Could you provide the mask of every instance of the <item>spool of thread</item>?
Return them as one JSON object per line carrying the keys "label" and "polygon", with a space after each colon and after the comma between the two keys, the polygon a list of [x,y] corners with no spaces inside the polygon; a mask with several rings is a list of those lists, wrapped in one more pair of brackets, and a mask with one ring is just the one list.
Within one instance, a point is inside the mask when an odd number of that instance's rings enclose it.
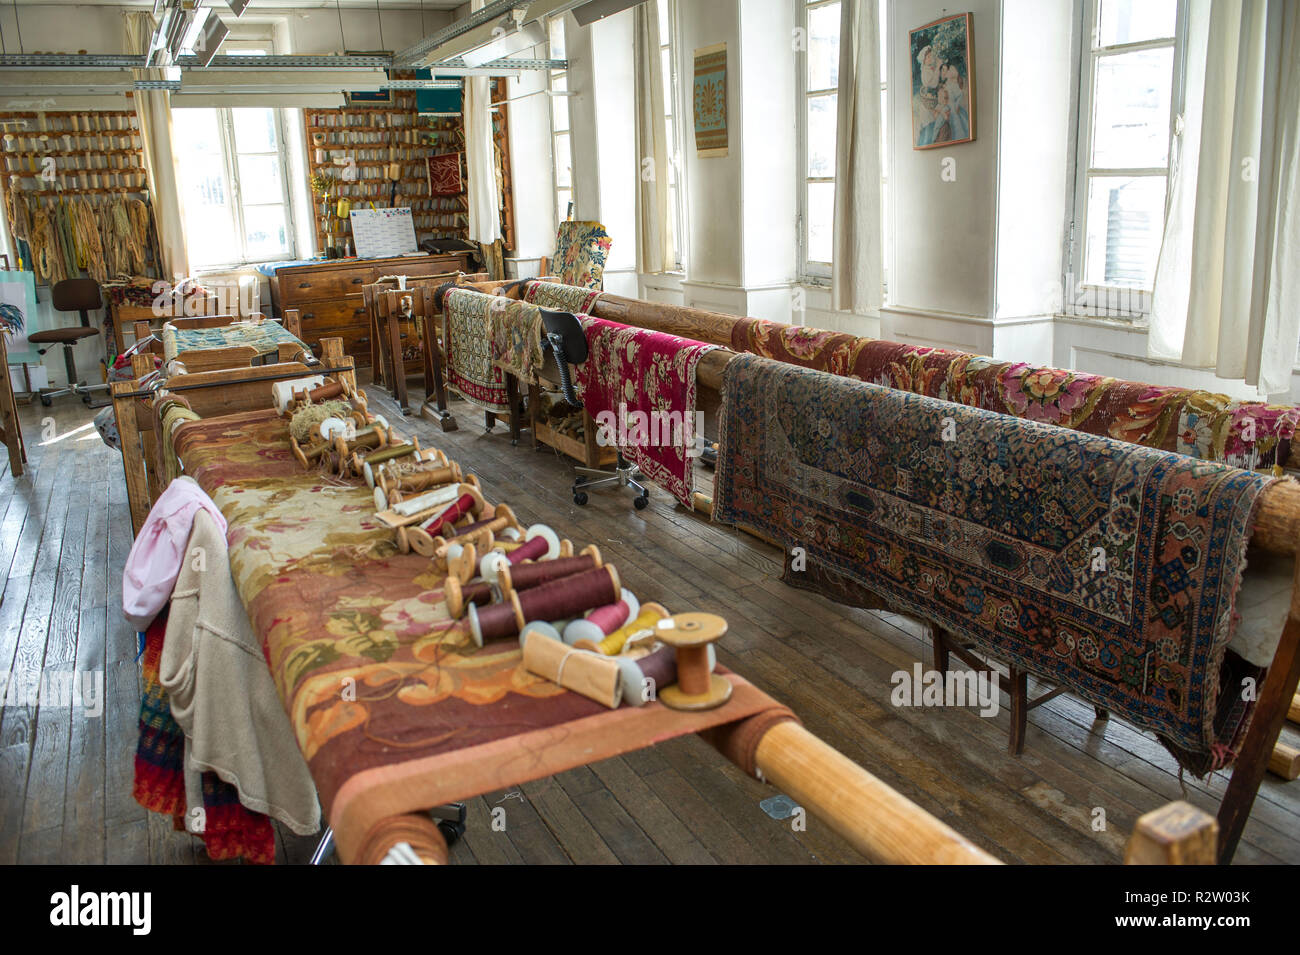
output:
{"label": "spool of thread", "polygon": [[483,581],[465,583],[455,577],[448,577],[444,583],[444,596],[450,615],[455,619],[462,617],[469,606],[490,604],[497,599],[499,592],[494,590],[492,585]]}
{"label": "spool of thread", "polygon": [[564,640],[571,645],[578,645],[579,641],[584,641],[584,649],[597,649],[597,645],[608,635],[624,627],[635,619],[640,611],[639,600],[625,587],[618,602],[593,610],[584,618],[572,621],[564,630]]}
{"label": "spool of thread", "polygon": [[493,546],[495,534],[509,529],[517,521],[508,505],[501,504],[495,506],[495,514],[492,518],[479,520],[460,528],[455,536],[445,540],[441,538],[435,540],[435,554],[442,557],[450,558],[456,555],[463,546],[469,544],[487,549]]}
{"label": "spool of thread", "polygon": [[285,414],[295,399],[295,392],[305,389],[310,389],[324,382],[323,376],[317,376],[308,377],[272,383],[273,402],[279,414]]}
{"label": "spool of thread", "polygon": [[[641,606],[635,618],[622,626],[593,642],[584,644],[583,649],[591,649],[606,655],[612,656],[621,653],[630,639],[639,634],[652,632],[656,623],[670,614],[661,604],[651,602]],[[575,646],[578,639],[583,638],[575,636]],[[566,628],[566,640],[568,636],[568,628]]]}
{"label": "spool of thread", "polygon": [[603,565],[603,560],[598,550],[592,544],[581,556],[562,558],[500,569],[496,583],[504,596],[513,592],[527,590],[598,568]]}
{"label": "spool of thread", "polygon": [[468,493],[464,493],[426,523],[421,526],[421,530],[433,537],[444,533],[453,526],[455,522],[466,515],[471,513],[476,503],[475,498]]}
{"label": "spool of thread", "polygon": [[561,639],[560,631],[551,623],[543,621],[534,621],[526,624],[519,634],[520,647],[524,646],[530,633],[537,633],[550,639],[557,640]]}
{"label": "spool of thread", "polygon": [[401,459],[419,453],[418,439],[413,439],[412,443],[404,443],[394,444],[373,452],[362,459],[359,453],[353,453],[352,470],[365,474],[368,485],[373,486],[373,473],[372,464],[377,465],[385,461]]}
{"label": "spool of thread", "polygon": [[[612,659],[619,668],[622,685],[622,702],[632,706],[643,706],[658,699],[659,688],[669,686],[677,681],[677,663],[675,650],[667,645],[638,658],[626,655],[617,656]],[[713,646],[708,645],[708,664],[710,672],[716,667],[716,656]]]}
{"label": "spool of thread", "polygon": [[727,622],[717,615],[705,613],[684,613],[665,618],[656,623],[655,632],[659,639],[676,650],[676,684],[665,686],[659,693],[659,700],[670,708],[691,711],[707,710],[723,705],[732,696],[731,682],[713,672],[708,651],[711,644],[727,632]]}
{"label": "spool of thread", "polygon": [[331,399],[345,396],[346,392],[344,386],[339,382],[326,382],[305,392],[305,397],[313,403],[317,403]]}
{"label": "spool of thread", "polygon": [[471,605],[469,611],[471,633],[478,647],[490,641],[515,637],[526,624],[535,620],[548,621],[576,616],[597,606],[612,602],[621,589],[617,571],[611,564],[600,568],[549,583],[524,592],[513,592],[503,602],[482,607]]}
{"label": "spool of thread", "polygon": [[[561,554],[561,543],[557,534],[548,525],[536,524],[529,527],[525,535],[524,543],[506,553],[495,551],[484,556],[480,566],[480,574],[488,580],[496,580],[501,568],[521,563],[527,560],[551,560]],[[544,549],[541,544],[533,541],[545,541]]]}

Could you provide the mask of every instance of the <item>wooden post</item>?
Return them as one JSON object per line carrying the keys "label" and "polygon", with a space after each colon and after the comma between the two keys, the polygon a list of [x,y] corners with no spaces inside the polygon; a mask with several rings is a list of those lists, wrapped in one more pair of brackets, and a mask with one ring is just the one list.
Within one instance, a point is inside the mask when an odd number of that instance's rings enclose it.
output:
{"label": "wooden post", "polygon": [[[152,328],[149,322],[145,321],[135,321],[134,326],[135,342],[140,343],[153,334]],[[149,353],[161,356],[163,353],[160,340],[151,343],[147,346]]]}
{"label": "wooden post", "polygon": [[112,399],[121,448],[124,474],[133,529],[133,537],[139,533],[150,509],[144,462],[141,453],[141,436],[136,421],[137,399],[125,396],[136,390],[136,381],[112,382],[111,389]]}
{"label": "wooden post", "polygon": [[300,311],[297,309],[286,309],[283,314],[282,321],[282,325],[285,330],[300,340],[302,336]]}
{"label": "wooden post", "polygon": [[332,373],[342,382],[346,383],[350,390],[356,391],[356,378],[352,359],[344,354],[342,338],[321,338],[321,349],[322,361],[326,366],[335,368],[346,365],[346,370]]}
{"label": "wooden post", "polygon": [[421,291],[419,299],[422,317],[421,334],[423,347],[425,382],[425,399],[419,410],[422,417],[437,422],[444,432],[456,431],[459,425],[448,407],[447,391],[443,372],[445,361],[439,338],[439,311],[434,305],[434,286],[425,286]]}
{"label": "wooden post", "polygon": [[0,331],[0,372],[4,377],[0,384],[0,434],[7,448],[11,475],[16,478],[23,474],[23,464],[26,458],[21,429],[17,414],[17,408],[10,377],[4,333]]}
{"label": "wooden post", "polygon": [[765,779],[829,826],[873,862],[889,864],[1000,864],[998,860],[796,723],[788,720],[773,727],[759,740],[754,761]]}
{"label": "wooden post", "polygon": [[1218,814],[1220,830],[1219,861],[1222,865],[1230,862],[1243,831],[1288,711],[1300,682],[1300,585],[1300,559],[1297,564],[1297,581],[1293,581],[1290,610],[1277,651],[1266,675],[1249,729],[1238,756]]}
{"label": "wooden post", "polygon": [[1143,815],[1139,819],[1126,847],[1125,865],[1209,865],[1215,862],[1218,837],[1218,824],[1214,817],[1186,802],[1176,801]]}

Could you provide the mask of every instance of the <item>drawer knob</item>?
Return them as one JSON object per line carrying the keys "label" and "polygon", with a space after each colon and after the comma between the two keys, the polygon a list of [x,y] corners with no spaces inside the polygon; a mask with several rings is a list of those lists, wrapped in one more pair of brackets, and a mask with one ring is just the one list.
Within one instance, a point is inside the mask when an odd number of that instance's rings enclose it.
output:
{"label": "drawer knob", "polygon": [[306,289],[311,287],[311,282],[300,282],[298,288],[301,289]]}
{"label": "drawer knob", "polygon": [[304,320],[313,319],[315,318],[314,313],[309,312],[302,315],[301,318]]}
{"label": "drawer knob", "polygon": [[351,284],[357,285],[359,284],[363,284],[365,278],[361,277],[356,277],[351,280]]}
{"label": "drawer knob", "polygon": [[361,315],[365,313],[366,309],[363,307],[359,308],[354,308],[354,315]]}

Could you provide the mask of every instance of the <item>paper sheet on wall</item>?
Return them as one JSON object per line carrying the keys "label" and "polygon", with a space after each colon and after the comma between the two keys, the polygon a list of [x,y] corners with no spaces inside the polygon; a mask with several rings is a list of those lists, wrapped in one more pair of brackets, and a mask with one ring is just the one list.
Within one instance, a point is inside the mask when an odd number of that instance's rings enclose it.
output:
{"label": "paper sheet on wall", "polygon": [[418,252],[412,212],[408,206],[399,208],[350,210],[350,219],[357,257],[374,258],[394,256]]}

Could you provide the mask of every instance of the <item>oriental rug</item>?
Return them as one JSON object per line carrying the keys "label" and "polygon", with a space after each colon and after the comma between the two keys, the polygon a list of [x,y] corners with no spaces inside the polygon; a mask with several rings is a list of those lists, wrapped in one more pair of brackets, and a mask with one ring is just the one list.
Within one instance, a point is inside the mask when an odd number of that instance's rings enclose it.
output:
{"label": "oriental rug", "polygon": [[446,325],[444,338],[447,368],[447,384],[469,402],[485,410],[497,413],[506,413],[510,409],[504,374],[493,360],[489,321],[493,303],[497,297],[461,288],[449,288],[445,295],[443,305]]}
{"label": "oriental rug", "polygon": [[725,373],[713,519],[752,529],[790,548],[801,547],[816,570],[808,581],[789,571],[786,580],[843,600],[845,581],[879,597],[884,606],[932,621],[998,659],[1010,661],[1159,735],[1185,768],[1200,774],[1231,763],[1254,704],[1242,704],[1237,666],[1224,660],[1256,504],[1272,477],[891,389],[744,354],[730,362]]}
{"label": "oriental rug", "polygon": [[528,279],[524,284],[523,295],[524,300],[545,309],[580,314],[589,314],[591,309],[602,294],[601,290]]}

